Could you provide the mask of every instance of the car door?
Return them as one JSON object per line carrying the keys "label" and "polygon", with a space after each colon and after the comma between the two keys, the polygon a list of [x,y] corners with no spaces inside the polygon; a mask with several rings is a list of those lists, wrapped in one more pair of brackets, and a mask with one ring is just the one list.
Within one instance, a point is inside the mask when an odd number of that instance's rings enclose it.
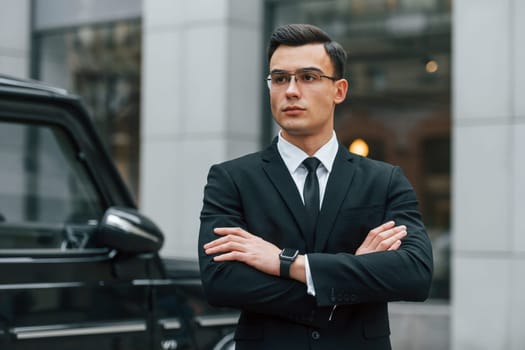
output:
{"label": "car door", "polygon": [[125,254],[94,244],[92,238],[106,209],[113,205],[134,206],[122,183],[117,180],[114,169],[108,166],[108,158],[99,145],[90,141],[93,130],[84,126],[72,106],[58,98],[36,97],[22,94],[0,95],[0,349],[137,349],[141,350],[159,348],[154,336],[155,325],[151,315],[152,287],[147,283],[136,282],[158,277],[160,268],[156,254]]}

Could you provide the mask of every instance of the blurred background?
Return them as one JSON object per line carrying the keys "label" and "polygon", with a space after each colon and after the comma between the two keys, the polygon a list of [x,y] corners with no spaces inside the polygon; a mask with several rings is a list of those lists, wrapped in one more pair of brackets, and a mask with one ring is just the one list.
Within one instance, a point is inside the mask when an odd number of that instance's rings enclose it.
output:
{"label": "blurred background", "polygon": [[157,0],[0,0],[0,74],[37,79],[67,89],[83,98],[108,149],[142,211],[158,222],[167,237],[162,256],[196,259],[199,213],[207,171],[212,164],[257,150],[268,144],[278,131],[270,115],[264,78],[268,73],[265,48],[270,33],[278,25],[288,23],[312,23],[324,29],[349,52],[346,76],[350,83],[349,97],[336,111],[336,131],[340,141],[354,152],[401,166],[415,188],[434,249],[435,273],[430,299],[423,304],[399,303],[390,304],[392,338],[395,349],[523,349],[525,338],[525,299],[525,232],[518,219],[525,211],[525,20],[525,0]]}

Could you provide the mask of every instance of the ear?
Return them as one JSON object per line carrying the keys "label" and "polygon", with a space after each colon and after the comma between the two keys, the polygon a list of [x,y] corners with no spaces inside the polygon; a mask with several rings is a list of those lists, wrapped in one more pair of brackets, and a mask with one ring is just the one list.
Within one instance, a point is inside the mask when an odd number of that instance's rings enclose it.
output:
{"label": "ear", "polygon": [[347,93],[349,85],[347,80],[345,79],[340,79],[335,82],[336,92],[335,96],[334,97],[334,104],[338,104],[344,101],[346,98]]}

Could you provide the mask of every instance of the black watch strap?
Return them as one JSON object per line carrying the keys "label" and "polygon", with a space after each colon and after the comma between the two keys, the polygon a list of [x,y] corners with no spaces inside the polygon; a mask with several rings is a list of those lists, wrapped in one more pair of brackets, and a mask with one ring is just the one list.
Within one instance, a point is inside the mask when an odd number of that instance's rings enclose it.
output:
{"label": "black watch strap", "polygon": [[284,248],[279,255],[280,263],[280,276],[284,278],[289,278],[290,276],[290,267],[293,262],[294,262],[298,255],[299,251],[295,249],[285,248]]}

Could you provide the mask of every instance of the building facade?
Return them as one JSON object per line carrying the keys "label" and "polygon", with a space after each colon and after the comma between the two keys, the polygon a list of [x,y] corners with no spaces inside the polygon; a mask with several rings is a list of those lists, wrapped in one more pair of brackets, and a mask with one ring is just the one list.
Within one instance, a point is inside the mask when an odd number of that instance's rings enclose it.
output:
{"label": "building facade", "polygon": [[401,165],[416,189],[434,247],[435,259],[435,279],[430,300],[422,304],[396,303],[390,306],[393,345],[397,349],[520,349],[525,341],[523,314],[525,285],[525,233],[519,224],[520,215],[525,209],[525,99],[521,98],[525,91],[525,48],[521,44],[525,35],[525,2],[518,0],[491,1],[487,0],[286,0],[210,0],[186,1],[152,0],[75,1],[59,0],[0,0],[0,73],[35,78],[69,89],[83,96],[109,149],[143,212],[154,218],[167,236],[162,255],[195,259],[202,193],[209,165],[257,150],[270,141],[277,131],[270,114],[264,78],[267,73],[264,48],[270,31],[281,23],[304,22],[320,25],[349,51],[348,73],[350,96],[336,113],[336,131],[341,142],[349,147],[365,143],[371,157]]}

